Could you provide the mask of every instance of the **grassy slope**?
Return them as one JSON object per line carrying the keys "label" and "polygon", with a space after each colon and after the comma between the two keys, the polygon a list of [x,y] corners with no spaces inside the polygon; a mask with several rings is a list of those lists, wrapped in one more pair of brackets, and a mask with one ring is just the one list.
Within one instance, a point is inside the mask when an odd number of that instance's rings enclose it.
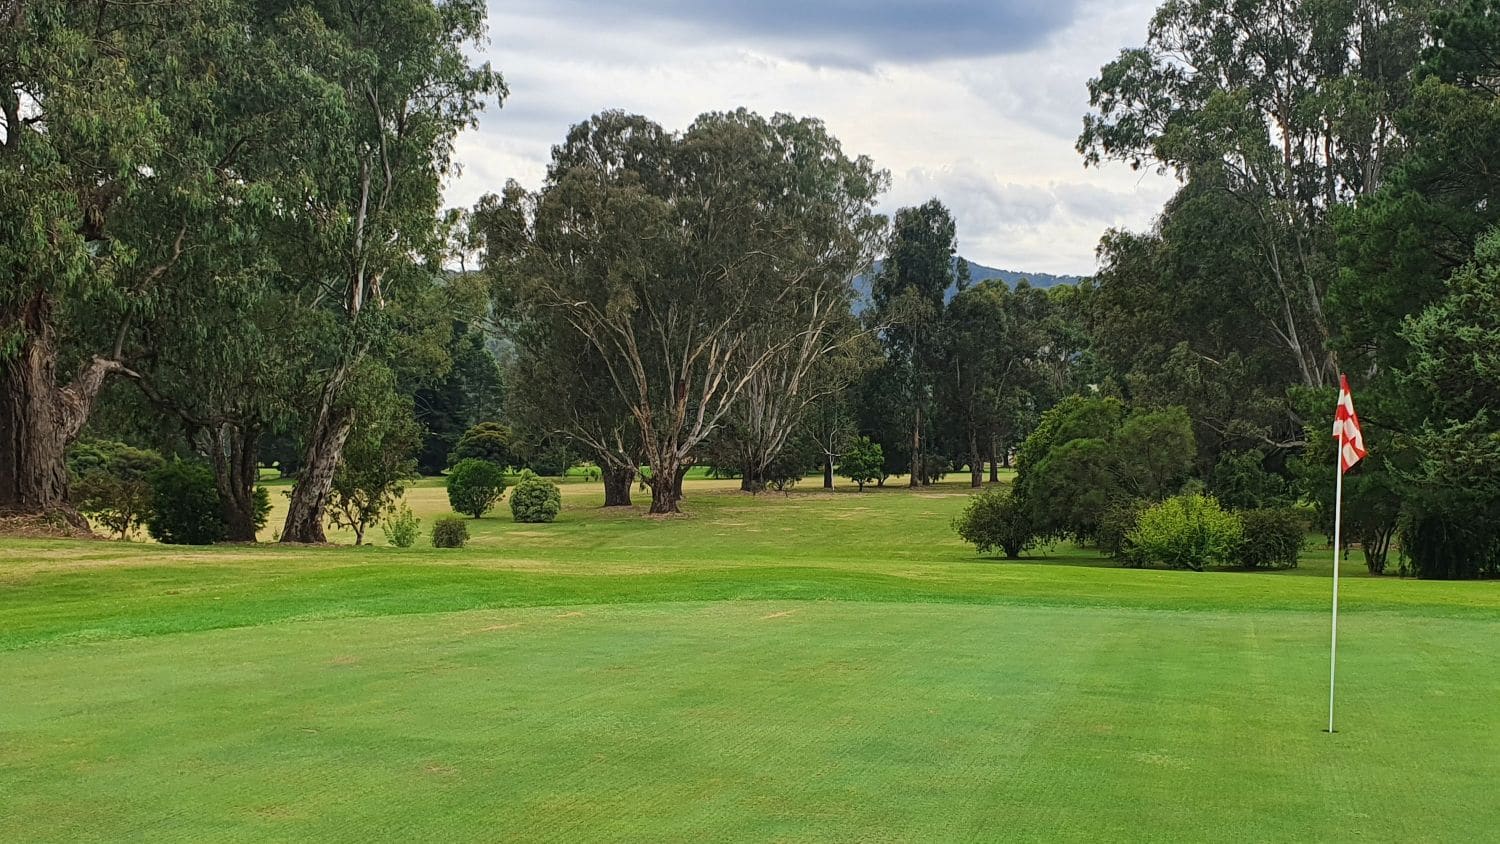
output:
{"label": "grassy slope", "polygon": [[[0,840],[101,837],[165,840],[400,837],[433,840],[725,839],[1248,838],[1464,839],[1500,826],[1491,786],[1500,766],[1493,710],[1500,683],[1492,645],[1500,631],[1500,590],[1490,583],[1425,583],[1353,576],[1344,587],[1342,734],[1319,734],[1326,680],[1327,560],[1311,552],[1297,573],[1192,573],[1110,569],[1071,547],[1023,564],[977,559],[947,529],[965,490],[749,498],[702,480],[690,485],[691,518],[660,521],[594,511],[598,486],[569,485],[563,519],[546,527],[482,519],[470,549],[167,549],[143,544],[3,542],[0,554]],[[428,519],[445,509],[440,487],[413,489],[413,506]]]}

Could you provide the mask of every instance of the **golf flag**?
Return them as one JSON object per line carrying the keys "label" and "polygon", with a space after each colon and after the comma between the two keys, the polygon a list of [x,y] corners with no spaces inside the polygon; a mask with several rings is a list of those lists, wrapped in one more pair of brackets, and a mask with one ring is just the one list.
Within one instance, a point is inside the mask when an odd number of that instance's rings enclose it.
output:
{"label": "golf flag", "polygon": [[1367,455],[1364,445],[1359,420],[1354,407],[1347,377],[1341,374],[1341,382],[1333,429],[1333,438],[1339,442],[1339,470],[1341,474],[1347,471]]}
{"label": "golf flag", "polygon": [[1353,403],[1347,376],[1340,373],[1340,388],[1333,429],[1333,438],[1338,442],[1338,466],[1336,474],[1332,611],[1330,658],[1329,707],[1328,732],[1335,733],[1334,722],[1339,569],[1342,554],[1341,521],[1343,479],[1346,472],[1367,455],[1360,425]]}

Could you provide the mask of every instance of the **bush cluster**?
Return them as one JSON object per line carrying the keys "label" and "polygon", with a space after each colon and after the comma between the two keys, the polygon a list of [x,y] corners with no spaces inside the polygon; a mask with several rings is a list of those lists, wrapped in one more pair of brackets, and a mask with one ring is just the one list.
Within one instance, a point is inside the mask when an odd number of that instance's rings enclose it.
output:
{"label": "bush cluster", "polygon": [[529,470],[524,470],[511,493],[510,506],[514,521],[521,523],[544,523],[553,521],[561,510],[562,501],[559,487],[551,481],[538,476]]}
{"label": "bush cluster", "polygon": [[469,538],[468,528],[464,519],[453,515],[446,515],[438,518],[434,521],[431,537],[433,548],[463,548]]}

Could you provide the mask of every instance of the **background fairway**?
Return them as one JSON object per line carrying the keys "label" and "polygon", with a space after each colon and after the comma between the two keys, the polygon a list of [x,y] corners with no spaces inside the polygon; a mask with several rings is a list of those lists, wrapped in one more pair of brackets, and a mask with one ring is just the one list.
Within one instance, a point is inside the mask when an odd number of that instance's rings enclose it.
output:
{"label": "background fairway", "polygon": [[[1500,737],[1493,718],[1500,668],[1491,655],[1500,627],[1500,592],[1494,583],[1439,583],[1363,577],[1351,563],[1342,624],[1341,735],[1325,736],[1327,555],[1310,552],[1297,572],[1248,574],[1119,570],[1068,546],[1020,564],[976,558],[947,527],[967,491],[955,483],[924,491],[743,496],[729,482],[691,481],[687,518],[656,521],[596,510],[598,485],[569,485],[558,524],[514,525],[503,515],[474,523],[474,545],[461,551],[256,546],[186,549],[137,544],[3,541],[0,560],[0,840],[152,839],[693,840],[962,840],[1007,838],[1474,839],[1500,827],[1492,786],[1500,770]],[[441,488],[421,484],[410,496],[425,520],[446,508]]]}

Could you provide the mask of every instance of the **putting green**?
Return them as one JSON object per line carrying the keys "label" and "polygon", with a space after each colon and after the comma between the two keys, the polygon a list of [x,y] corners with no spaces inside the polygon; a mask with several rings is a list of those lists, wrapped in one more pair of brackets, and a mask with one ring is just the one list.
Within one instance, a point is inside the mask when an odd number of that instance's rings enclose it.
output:
{"label": "putting green", "polygon": [[1302,611],[1173,611],[1096,607],[755,600],[539,607],[274,623],[90,643],[41,645],[0,653],[0,840],[651,840],[1340,839],[1429,840],[1482,838],[1500,827],[1493,786],[1500,772],[1500,731],[1493,729],[1500,668],[1493,656],[1500,620],[1355,613],[1344,618],[1341,734],[1324,735],[1326,616]]}

